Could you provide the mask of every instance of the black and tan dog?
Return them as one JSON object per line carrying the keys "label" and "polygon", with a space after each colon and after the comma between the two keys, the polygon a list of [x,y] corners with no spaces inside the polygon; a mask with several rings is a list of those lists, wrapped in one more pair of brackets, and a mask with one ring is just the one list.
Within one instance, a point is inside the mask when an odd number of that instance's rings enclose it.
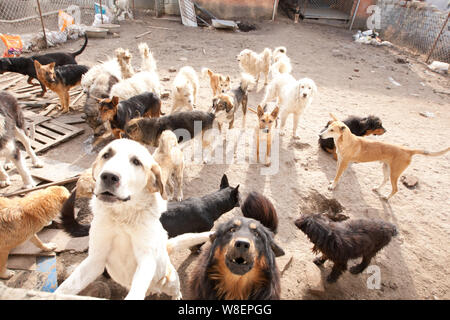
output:
{"label": "black and tan dog", "polygon": [[278,218],[277,213],[274,206],[270,200],[263,195],[257,192],[253,191],[249,193],[241,207],[241,210],[244,216],[245,217],[254,219],[261,222],[261,223],[275,234],[277,233],[278,225]]}
{"label": "black and tan dog", "polygon": [[215,120],[215,116],[214,113],[199,111],[189,111],[185,112],[180,112],[168,115],[158,118],[138,118],[130,120],[125,127],[125,136],[136,141],[152,146],[157,147],[160,135],[165,130],[172,130],[177,136],[178,142],[185,142],[193,138],[198,134],[212,128]]}
{"label": "black and tan dog", "polygon": [[108,122],[111,130],[115,138],[120,138],[124,132],[125,125],[132,119],[142,117],[148,117],[155,118],[165,114],[161,112],[161,100],[154,92],[147,92],[132,97],[132,98],[125,100],[119,102],[119,98],[115,96],[111,98],[102,99],[98,100],[99,112],[99,116],[103,122]]}
{"label": "black and tan dog", "polygon": [[327,260],[333,261],[333,268],[326,280],[331,283],[336,282],[342,273],[347,270],[347,264],[348,260],[362,257],[362,262],[359,264],[350,268],[350,272],[353,274],[361,273],[370,263],[371,259],[384,247],[389,244],[391,238],[397,235],[397,228],[392,224],[381,220],[359,219],[351,219],[340,222],[331,221],[325,214],[313,214],[309,215],[303,215],[295,221],[295,225],[304,233],[314,245],[312,250],[316,253],[321,252],[322,256],[315,259],[314,263],[319,266]]}
{"label": "black and tan dog", "polygon": [[243,114],[243,118],[242,127],[245,128],[248,97],[248,93],[249,87],[255,83],[254,79],[251,75],[243,73],[241,76],[241,80],[239,86],[228,92],[219,94],[218,96],[214,97],[212,109],[216,116],[216,118],[219,124],[219,130],[224,125],[228,123],[228,127],[230,130],[233,126],[236,112],[239,106],[243,107],[242,108]]}
{"label": "black and tan dog", "polygon": [[219,299],[234,300],[274,300],[280,298],[280,277],[278,268],[276,264],[275,257],[284,255],[284,251],[274,242],[273,234],[257,220],[241,217],[236,217],[219,225],[217,230],[210,238],[211,243],[203,248],[190,280],[191,299],[215,300]]}
{"label": "black and tan dog", "polygon": [[[359,136],[379,135],[383,135],[386,131],[382,124],[381,118],[371,115],[367,117],[361,118],[362,117],[352,116],[348,117],[347,119],[343,121],[354,135]],[[333,159],[337,160],[336,149],[334,142],[332,138],[325,139],[319,138],[319,144],[322,149],[327,152],[333,155]],[[329,121],[323,130],[325,130],[330,125],[332,121]]]}
{"label": "black and tan dog", "polygon": [[27,84],[32,84],[32,79],[37,79],[41,86],[43,92],[37,96],[42,96],[46,93],[46,88],[45,84],[38,79],[35,68],[34,61],[38,61],[40,64],[45,65],[54,62],[56,66],[60,66],[70,64],[77,64],[75,57],[79,55],[83,52],[87,45],[88,39],[87,35],[85,35],[85,42],[81,49],[73,53],[57,52],[53,53],[49,53],[41,55],[34,55],[28,58],[24,57],[10,58],[0,58],[0,74],[7,72],[13,72],[22,74],[28,76]]}
{"label": "black and tan dog", "polygon": [[47,87],[58,94],[60,101],[62,111],[65,113],[69,111],[69,103],[70,101],[69,90],[76,85],[80,84],[82,75],[86,73],[89,69],[88,67],[83,65],[71,64],[60,66],[54,66],[57,65],[53,62],[47,65],[42,65],[35,59],[34,64],[36,69],[36,73],[39,80],[41,82]]}

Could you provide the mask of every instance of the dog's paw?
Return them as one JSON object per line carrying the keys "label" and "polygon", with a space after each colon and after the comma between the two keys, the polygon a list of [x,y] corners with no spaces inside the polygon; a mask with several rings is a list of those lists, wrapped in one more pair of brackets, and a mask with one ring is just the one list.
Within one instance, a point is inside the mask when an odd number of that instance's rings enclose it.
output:
{"label": "dog's paw", "polygon": [[29,182],[31,183],[27,183],[22,186],[22,189],[29,189],[34,187],[37,185],[33,182]]}
{"label": "dog's paw", "polygon": [[10,185],[11,185],[11,183],[9,179],[8,177],[8,179],[1,181],[0,182],[0,188],[4,188]]}
{"label": "dog's paw", "polygon": [[331,182],[328,187],[328,190],[334,190],[336,187],[337,186],[333,183],[335,182]]}
{"label": "dog's paw", "polygon": [[46,251],[53,251],[57,249],[57,244],[55,243],[47,243],[43,244],[43,250]]}
{"label": "dog's paw", "polygon": [[362,272],[363,270],[359,265],[355,265],[357,266],[354,266],[350,268],[349,267],[349,272],[353,274],[358,274]]}
{"label": "dog's paw", "polygon": [[299,136],[295,134],[293,136],[294,141],[295,140],[300,140],[300,136]]}
{"label": "dog's paw", "polygon": [[13,168],[13,163],[11,162],[5,162],[4,167],[5,170],[9,170]]}
{"label": "dog's paw", "polygon": [[282,131],[280,131],[279,135],[282,136],[284,136],[286,134]]}
{"label": "dog's paw", "polygon": [[322,266],[324,264],[325,260],[324,260],[320,257],[318,257],[314,259],[313,262],[318,266]]}
{"label": "dog's paw", "polygon": [[35,159],[37,160],[33,162],[33,167],[36,168],[42,168],[44,167],[44,163],[39,159]]}
{"label": "dog's paw", "polygon": [[179,293],[175,295],[171,298],[174,300],[182,300],[182,296],[181,292],[177,292]]}
{"label": "dog's paw", "polygon": [[15,272],[11,270],[7,269],[6,270],[6,271],[0,274],[0,279],[7,280],[14,276]]}
{"label": "dog's paw", "polygon": [[335,283],[337,281],[338,277],[332,274],[331,273],[328,277],[327,275],[326,281],[329,283]]}
{"label": "dog's paw", "polygon": [[176,200],[179,202],[181,202],[183,200],[183,196],[182,195],[178,195]]}
{"label": "dog's paw", "polygon": [[267,161],[265,164],[266,167],[270,167],[271,165],[271,161]]}

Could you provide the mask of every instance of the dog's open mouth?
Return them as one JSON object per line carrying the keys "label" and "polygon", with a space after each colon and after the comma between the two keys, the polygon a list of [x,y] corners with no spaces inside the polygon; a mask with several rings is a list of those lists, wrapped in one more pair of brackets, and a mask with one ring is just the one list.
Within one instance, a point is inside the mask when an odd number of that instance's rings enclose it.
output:
{"label": "dog's open mouth", "polygon": [[243,275],[248,272],[253,268],[253,258],[249,256],[245,255],[232,256],[228,255],[227,254],[226,260],[226,264],[229,270],[233,273],[239,275]]}
{"label": "dog's open mouth", "polygon": [[130,200],[130,196],[129,196],[125,198],[121,198],[108,191],[106,191],[96,195],[98,199],[104,202],[112,203],[115,202],[119,201],[124,202]]}

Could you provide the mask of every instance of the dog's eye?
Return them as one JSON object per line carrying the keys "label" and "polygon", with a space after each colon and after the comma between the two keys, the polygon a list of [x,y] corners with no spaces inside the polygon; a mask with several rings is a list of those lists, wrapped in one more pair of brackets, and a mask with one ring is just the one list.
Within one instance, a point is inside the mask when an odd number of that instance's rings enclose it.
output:
{"label": "dog's eye", "polygon": [[111,153],[107,152],[103,154],[102,157],[103,159],[107,159],[110,158],[110,154]]}
{"label": "dog's eye", "polygon": [[136,166],[141,166],[142,164],[140,160],[134,157],[134,158],[131,159],[131,162]]}
{"label": "dog's eye", "polygon": [[304,88],[304,86],[301,86],[301,88]]}
{"label": "dog's eye", "polygon": [[234,233],[236,230],[236,228],[234,227],[230,228],[229,231],[230,233]]}
{"label": "dog's eye", "polygon": [[269,120],[269,123],[273,123],[273,120]]}

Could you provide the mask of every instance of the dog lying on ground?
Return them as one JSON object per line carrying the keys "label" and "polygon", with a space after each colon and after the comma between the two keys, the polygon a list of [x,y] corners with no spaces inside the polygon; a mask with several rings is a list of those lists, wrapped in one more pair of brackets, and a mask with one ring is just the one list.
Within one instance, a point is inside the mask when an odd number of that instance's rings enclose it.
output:
{"label": "dog lying on ground", "polygon": [[254,79],[251,75],[243,73],[241,76],[241,80],[239,86],[230,91],[220,94],[213,99],[213,105],[212,109],[216,116],[217,121],[219,124],[219,130],[227,123],[229,129],[233,128],[234,121],[236,112],[240,105],[242,107],[243,115],[243,119],[242,126],[244,129],[246,122],[246,117],[249,87],[255,83]]}
{"label": "dog lying on ground", "polygon": [[[153,156],[154,160],[161,166],[161,177],[163,184],[166,188],[169,200],[174,199],[175,192],[172,177],[174,177],[178,186],[177,191],[177,201],[181,201],[183,198],[183,176],[185,164],[184,163],[184,155],[178,145],[178,141],[176,135],[170,129],[162,132],[161,136],[160,136],[158,148],[154,151]],[[170,232],[168,237],[171,237]]]}
{"label": "dog lying on ground", "polygon": [[253,76],[256,80],[256,84],[259,84],[260,74],[263,73],[265,80],[264,85],[268,85],[268,76],[270,68],[271,63],[272,53],[269,48],[265,48],[262,53],[259,54],[249,49],[245,49],[239,53],[236,57],[239,63],[239,67],[245,72]]}
{"label": "dog lying on ground", "polygon": [[231,80],[229,76],[225,76],[218,73],[215,73],[211,70],[207,68],[202,68],[202,74],[205,78],[206,77],[208,76],[210,80],[210,84],[213,94],[213,96],[217,96],[221,93],[225,93],[231,89]]}
{"label": "dog lying on ground", "polygon": [[47,87],[53,91],[56,92],[59,97],[60,102],[63,113],[69,112],[69,105],[70,101],[69,90],[73,87],[80,84],[82,75],[88,71],[88,66],[73,64],[55,67],[55,63],[53,62],[47,65],[41,65],[37,60],[34,62],[38,79]]}
{"label": "dog lying on ground", "polygon": [[119,98],[115,96],[111,98],[102,99],[98,101],[99,115],[103,122],[108,122],[112,133],[115,138],[120,138],[124,130],[124,128],[127,122],[134,118],[143,117],[158,117],[163,114],[161,111],[161,100],[154,92],[147,92],[131,97],[130,99],[124,100],[119,102]]}
{"label": "dog lying on ground", "polygon": [[357,274],[363,272],[365,268],[369,265],[372,258],[384,247],[389,244],[391,238],[397,235],[397,229],[393,224],[380,220],[358,219],[351,219],[341,222],[333,222],[325,214],[312,214],[310,215],[303,215],[295,221],[295,225],[305,234],[314,245],[312,250],[316,253],[321,252],[322,256],[314,260],[314,263],[319,266],[329,259],[334,262],[332,270],[326,280],[331,283],[336,282],[340,276],[347,268],[347,264],[348,260],[362,257],[362,262],[359,264],[350,268],[351,274]]}
{"label": "dog lying on ground", "polygon": [[[224,174],[221,181],[219,190],[201,197],[192,197],[179,202],[169,202],[167,211],[162,214],[160,220],[165,230],[167,230],[169,237],[174,237],[186,233],[194,233],[203,232],[211,230],[215,222],[219,217],[240,205],[240,200],[239,185],[235,187],[230,186],[226,175]],[[198,252],[199,246],[190,249]]]}
{"label": "dog lying on ground", "polygon": [[[5,91],[0,91],[0,156],[5,157],[7,163],[10,159],[13,162],[22,178],[24,184],[24,188],[29,188],[35,185],[34,183],[19,149],[17,145],[17,141],[20,141],[24,146],[32,161],[33,167],[43,167],[42,163],[37,157],[31,146],[30,142],[24,130],[25,128],[25,122],[23,113],[15,97]],[[8,175],[4,168],[3,163],[0,166],[0,187],[5,187],[11,184]]]}
{"label": "dog lying on ground", "polygon": [[278,217],[275,209],[271,201],[261,194],[257,192],[251,191],[241,206],[241,210],[244,216],[248,218],[254,219],[261,222],[264,226],[276,234],[278,229]]}
{"label": "dog lying on ground", "polygon": [[211,232],[199,234],[188,234],[169,240],[159,220],[161,213],[167,210],[167,202],[162,198],[164,187],[161,178],[161,169],[146,148],[139,143],[126,139],[118,139],[110,143],[102,149],[92,167],[92,174],[96,182],[91,205],[93,217],[89,234],[89,255],[59,287],[55,293],[68,294],[76,294],[101,275],[105,267],[112,279],[129,290],[126,299],[144,299],[148,292],[163,293],[177,299],[181,299],[179,277],[169,258],[169,253],[181,247],[190,247],[206,241]]}
{"label": "dog lying on ground", "polygon": [[173,97],[173,103],[171,113],[175,113],[186,107],[190,110],[193,110],[193,108],[196,104],[197,100],[197,94],[199,86],[199,80],[197,74],[193,68],[189,66],[185,66],[180,69],[175,78],[173,82],[173,87],[172,91]]}
{"label": "dog lying on ground", "polygon": [[[186,112],[180,112],[168,115],[158,118],[138,118],[130,120],[125,127],[125,136],[129,138],[147,145],[157,147],[161,133],[166,130],[174,131],[177,136],[178,142],[185,142],[193,138],[198,134],[203,133],[207,130],[212,128],[215,121],[215,115],[212,113],[200,111],[190,111]],[[199,125],[197,129],[196,125]]]}
{"label": "dog lying on ground", "polygon": [[292,70],[292,68],[289,57],[286,55],[287,49],[284,47],[278,47],[274,49],[272,57],[273,57],[273,63],[270,68],[271,73],[272,77],[276,77],[278,75],[283,73],[287,73],[290,74]]}
{"label": "dog lying on ground", "polygon": [[413,155],[418,154],[429,156],[440,156],[450,151],[450,147],[438,152],[430,152],[418,149],[412,149],[379,141],[374,141],[357,136],[351,133],[350,129],[333,115],[331,115],[334,121],[324,130],[320,134],[321,139],[333,138],[336,147],[337,161],[337,171],[333,182],[329,185],[328,189],[332,190],[336,187],[340,177],[347,167],[350,162],[366,162],[379,161],[383,163],[384,180],[378,188],[372,189],[379,194],[381,188],[385,185],[390,178],[392,187],[392,191],[388,197],[382,197],[388,201],[398,190],[397,182],[403,171],[408,167],[411,162]]}
{"label": "dog lying on ground", "polygon": [[255,128],[256,149],[257,159],[258,164],[260,160],[259,154],[260,156],[260,141],[266,141],[266,151],[265,162],[266,166],[270,166],[271,160],[272,129],[277,119],[279,111],[279,106],[275,107],[271,113],[267,112],[264,112],[263,108],[259,105],[257,106],[258,125]]}
{"label": "dog lying on ground", "polygon": [[[370,116],[362,118],[361,117],[353,116],[348,117],[347,119],[343,121],[354,135],[359,136],[377,135],[381,135],[385,133],[386,129],[382,125],[380,118],[370,115]],[[334,142],[332,138],[325,139],[319,138],[319,144],[322,149],[328,153],[332,154],[334,159],[337,160],[336,149]],[[326,126],[322,131],[328,127],[332,121],[329,121]]]}
{"label": "dog lying on ground", "polygon": [[146,43],[140,43],[138,47],[141,55],[141,71],[126,79],[122,76],[122,78],[119,82],[112,86],[110,93],[110,97],[116,96],[120,98],[120,100],[125,100],[142,93],[147,92],[154,92],[159,98],[161,88],[158,74],[156,68],[156,62]]}
{"label": "dog lying on ground", "polygon": [[234,300],[274,300],[280,298],[280,280],[279,271],[274,257],[283,256],[285,252],[274,242],[272,233],[259,222],[255,220],[241,217],[236,217],[220,225],[210,239],[210,245],[204,247],[191,276],[189,286],[191,293],[191,299],[200,300],[215,300],[219,299]]}
{"label": "dog lying on ground", "polygon": [[9,252],[27,240],[30,239],[33,244],[44,251],[51,251],[56,249],[56,245],[52,243],[42,243],[36,234],[38,232],[58,215],[64,202],[68,199],[70,193],[65,187],[57,186],[53,186],[45,189],[32,192],[23,197],[11,198],[11,199],[0,197],[0,279],[10,279],[14,274],[14,272],[6,268]]}
{"label": "dog lying on ground", "polygon": [[28,58],[23,57],[11,58],[0,58],[0,74],[8,71],[22,74],[28,76],[27,84],[32,84],[32,79],[38,80],[40,85],[42,89],[42,93],[37,96],[44,96],[46,89],[45,85],[38,79],[35,68],[34,61],[38,61],[40,64],[45,65],[54,62],[56,66],[60,66],[68,64],[77,64],[75,57],[82,53],[86,47],[88,42],[88,38],[85,34],[85,42],[81,49],[73,53],[65,53],[61,52],[49,53],[41,55],[34,55]]}

